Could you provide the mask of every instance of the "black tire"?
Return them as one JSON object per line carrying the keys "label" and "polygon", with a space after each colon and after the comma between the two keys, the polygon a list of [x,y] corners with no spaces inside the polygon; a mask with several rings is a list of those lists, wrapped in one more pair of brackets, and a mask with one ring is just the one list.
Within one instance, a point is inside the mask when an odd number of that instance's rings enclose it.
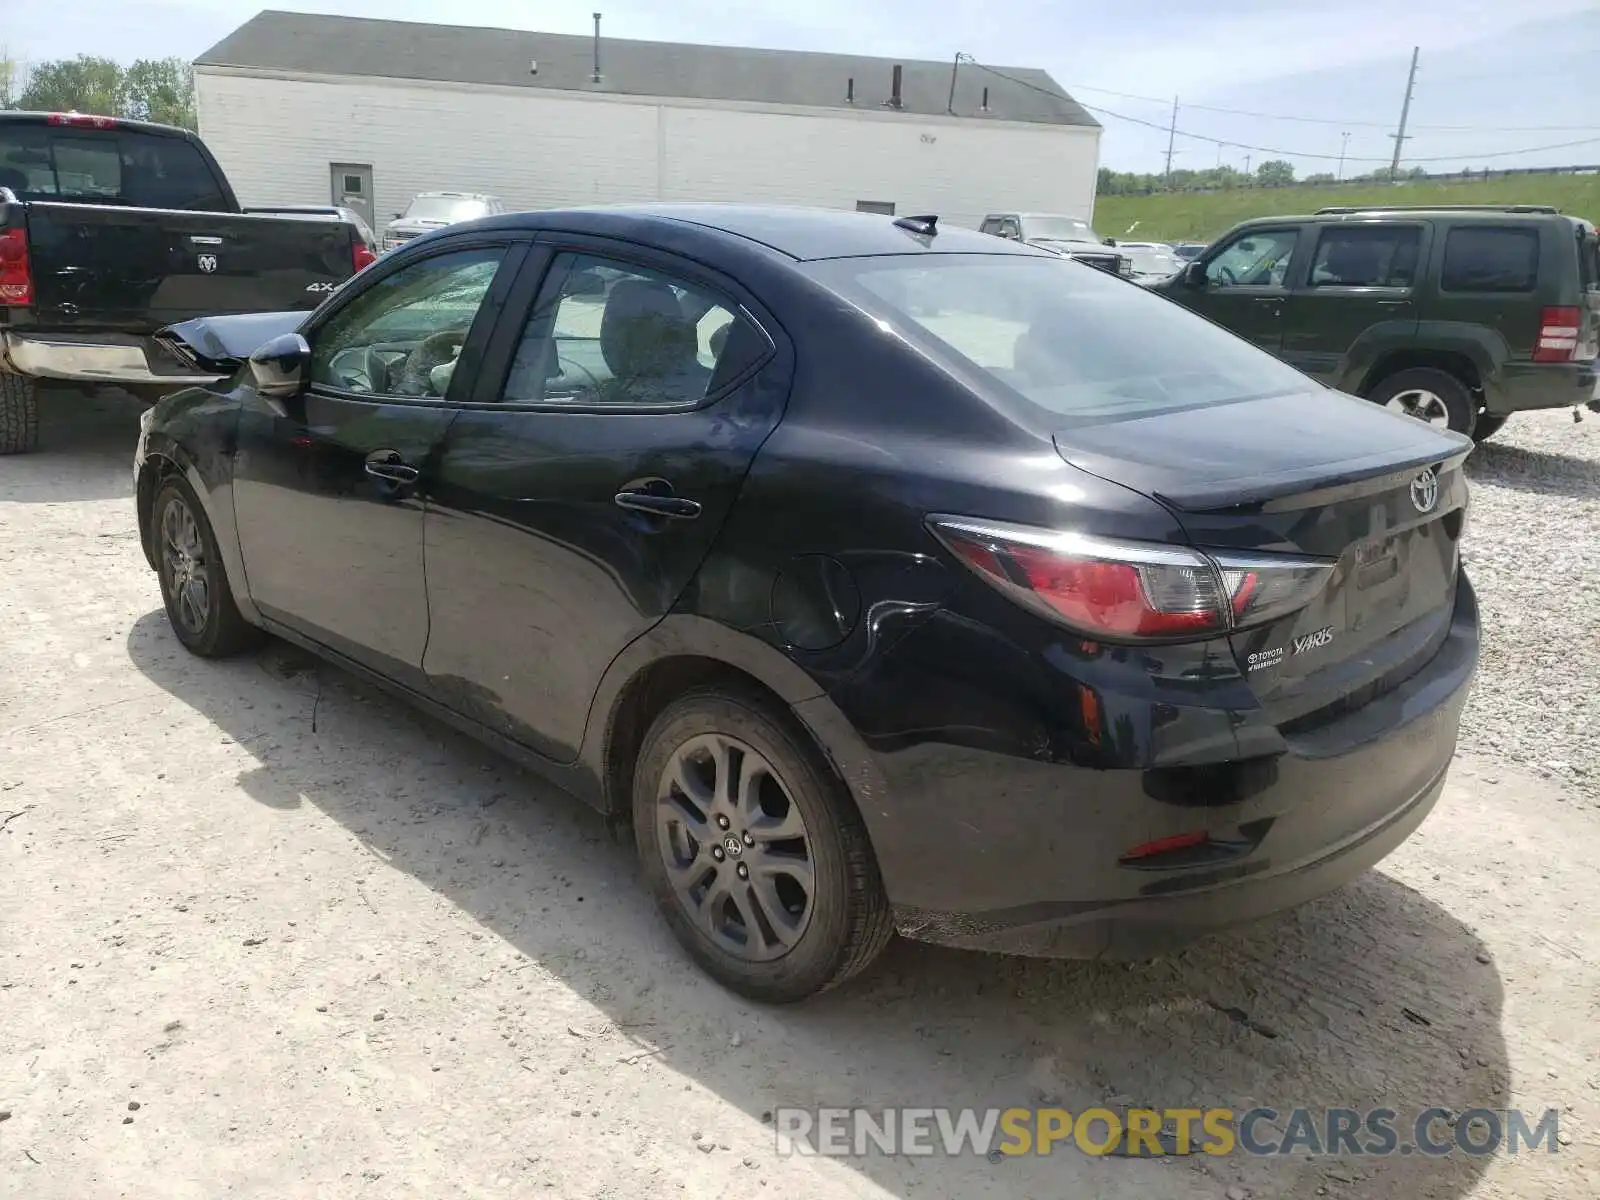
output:
{"label": "black tire", "polygon": [[1508,415],[1491,415],[1487,413],[1479,413],[1473,429],[1472,436],[1475,441],[1480,443],[1490,438],[1502,428],[1508,419]]}
{"label": "black tire", "polygon": [[[635,768],[632,824],[645,882],[677,939],[706,972],[729,989],[754,1000],[779,1004],[803,1000],[849,979],[876,959],[893,935],[892,915],[864,825],[843,783],[789,715],[757,693],[715,686],[695,689],[669,705],[646,734]],[[710,836],[685,856],[667,826],[698,802],[667,784],[668,769],[691,762],[701,747],[734,745],[742,749],[728,778],[766,781],[744,790],[759,797],[754,819],[743,828],[716,826],[714,785],[698,795],[710,801],[701,826]],[[668,856],[679,861],[682,881],[696,873],[705,882],[699,916],[691,916],[692,890],[681,892],[668,871]],[[730,917],[747,933],[742,949],[732,949],[713,929]],[[783,875],[785,863],[809,863],[811,890],[802,905],[796,877]],[[805,857],[798,854],[800,838],[783,836],[797,813],[803,835]],[[775,900],[788,924],[782,937],[772,913]],[[757,879],[767,882],[765,903],[757,898]],[[715,748],[704,751],[714,775]]]}
{"label": "black tire", "polygon": [[[1416,367],[1402,370],[1379,381],[1366,395],[1371,401],[1398,411],[1410,411],[1414,397],[1417,408],[1435,412],[1435,403],[1443,408],[1448,428],[1457,432],[1471,435],[1477,415],[1476,400],[1468,386],[1455,376],[1443,370],[1429,367]],[[1410,412],[1414,416],[1422,416],[1422,412]]]}
{"label": "black tire", "polygon": [[204,510],[185,480],[172,476],[160,486],[150,511],[150,543],[154,548],[164,604],[175,635],[189,651],[204,658],[223,658],[257,647],[265,637],[261,630],[245,621],[236,606],[214,534]]}
{"label": "black tire", "polygon": [[36,450],[38,442],[38,402],[36,381],[29,377],[0,371],[0,454],[22,454]]}

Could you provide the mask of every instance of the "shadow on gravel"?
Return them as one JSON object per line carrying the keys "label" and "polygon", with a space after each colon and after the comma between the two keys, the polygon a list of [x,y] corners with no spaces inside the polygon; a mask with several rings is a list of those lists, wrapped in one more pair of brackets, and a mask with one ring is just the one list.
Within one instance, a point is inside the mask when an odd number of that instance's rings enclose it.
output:
{"label": "shadow on gravel", "polygon": [[1471,482],[1496,485],[1532,493],[1554,495],[1576,499],[1600,499],[1600,472],[1593,461],[1555,452],[1527,449],[1519,446],[1489,442],[1481,443],[1467,460],[1466,468]]}
{"label": "shadow on gravel", "polygon": [[[343,673],[276,642],[255,657],[215,664],[188,657],[156,610],[136,622],[127,645],[133,664],[151,680],[205,716],[256,758],[238,782],[255,801],[279,810],[311,804],[338,822],[394,869],[415,877],[601,1011],[619,1030],[573,1048],[613,1072],[607,1103],[629,1104],[627,1055],[642,1053],[760,1121],[778,1105],[1059,1105],[1075,1112],[1097,1106],[1279,1108],[1279,1126],[1258,1125],[1257,1137],[1276,1143],[1291,1108],[1397,1109],[1399,1140],[1409,1142],[1414,1114],[1431,1106],[1504,1108],[1509,1095],[1500,980],[1478,939],[1446,910],[1378,871],[1292,914],[1153,963],[1131,965],[1023,960],[897,942],[865,976],[806,1005],[773,1009],[747,1003],[706,980],[679,952],[635,881],[631,847],[611,842],[599,817],[481,747]],[[1445,1200],[1470,1194],[1489,1162],[1469,1155],[1309,1158],[1302,1154],[1133,1161],[1059,1149],[1050,1157],[939,1160],[869,1156],[847,1160],[851,1170],[895,1196],[1218,1196],[1239,1185],[1258,1198],[1329,1195]],[[562,1054],[547,1054],[519,1064],[554,1091]],[[416,782],[421,770],[445,789],[427,791]],[[517,1073],[511,1058],[479,1069]],[[392,763],[378,779],[363,764]]]}
{"label": "shadow on gravel", "polygon": [[109,499],[132,495],[132,463],[139,431],[140,402],[128,394],[113,388],[78,390],[63,386],[40,391],[40,440],[38,449],[27,454],[0,457],[0,503],[51,503]]}

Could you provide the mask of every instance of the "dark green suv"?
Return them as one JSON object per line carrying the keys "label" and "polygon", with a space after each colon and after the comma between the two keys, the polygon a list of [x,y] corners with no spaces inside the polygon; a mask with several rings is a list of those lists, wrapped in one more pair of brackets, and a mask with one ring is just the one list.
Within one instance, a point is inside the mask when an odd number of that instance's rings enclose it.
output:
{"label": "dark green suv", "polygon": [[1325,208],[1309,216],[1265,218],[1239,225],[1157,289],[1331,386],[1483,440],[1516,411],[1584,404],[1597,408],[1596,354],[1600,351],[1600,267],[1595,226],[1547,207],[1521,205],[1417,208]]}

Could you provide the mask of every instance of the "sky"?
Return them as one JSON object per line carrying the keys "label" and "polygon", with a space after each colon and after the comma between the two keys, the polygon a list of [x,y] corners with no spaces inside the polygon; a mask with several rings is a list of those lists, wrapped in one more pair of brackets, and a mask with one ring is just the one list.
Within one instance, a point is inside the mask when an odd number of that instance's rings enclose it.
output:
{"label": "sky", "polygon": [[[1321,170],[1357,173],[1389,162],[1413,45],[1421,51],[1403,163],[1433,170],[1600,162],[1600,0],[1342,0],[873,0],[671,0],[451,0],[274,0],[273,7],[356,16],[468,24],[582,34],[592,31],[592,11],[602,10],[605,35],[944,60],[961,51],[988,65],[1044,68],[1081,103],[1102,110],[1102,165],[1121,170],[1161,170],[1174,95],[1179,100],[1174,166],[1194,169],[1286,157],[1302,175]],[[117,58],[196,56],[266,5],[260,0],[0,0],[0,52],[32,63],[84,53]]]}

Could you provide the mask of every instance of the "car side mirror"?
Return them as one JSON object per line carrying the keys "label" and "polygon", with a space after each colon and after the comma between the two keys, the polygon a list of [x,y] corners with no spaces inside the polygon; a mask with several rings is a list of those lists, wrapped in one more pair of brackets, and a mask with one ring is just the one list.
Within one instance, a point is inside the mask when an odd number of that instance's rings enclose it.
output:
{"label": "car side mirror", "polygon": [[260,347],[249,356],[248,364],[253,387],[260,395],[271,400],[282,400],[298,395],[305,386],[311,358],[311,349],[306,339],[299,333],[293,332],[278,336]]}
{"label": "car side mirror", "polygon": [[1197,261],[1191,261],[1184,268],[1181,274],[1182,281],[1186,286],[1195,287],[1204,287],[1206,283],[1205,265]]}

